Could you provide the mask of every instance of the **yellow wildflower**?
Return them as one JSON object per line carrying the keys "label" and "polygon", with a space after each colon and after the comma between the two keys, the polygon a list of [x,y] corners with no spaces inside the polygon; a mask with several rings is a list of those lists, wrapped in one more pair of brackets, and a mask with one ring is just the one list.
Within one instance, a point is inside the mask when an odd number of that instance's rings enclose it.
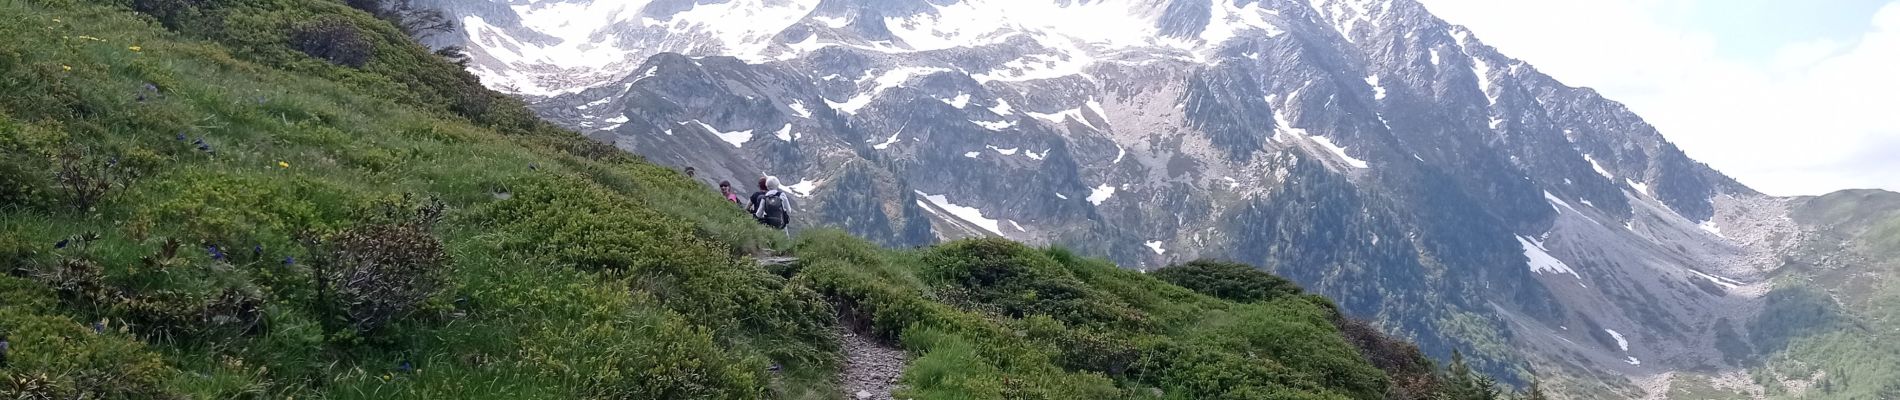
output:
{"label": "yellow wildflower", "polygon": [[67,65],[62,65],[62,69],[65,71],[72,71],[73,68],[71,66]]}
{"label": "yellow wildflower", "polygon": [[96,37],[83,35],[78,37],[79,39],[86,40],[100,41],[104,41],[104,40]]}
{"label": "yellow wildflower", "polygon": [[52,22],[59,23],[63,22],[58,18],[54,18],[53,20],[52,18]]}
{"label": "yellow wildflower", "polygon": [[134,52],[138,52],[142,51],[142,47],[140,46],[131,46],[127,49]]}
{"label": "yellow wildflower", "polygon": [[289,164],[286,162],[281,161],[277,163],[280,168],[289,168]]}

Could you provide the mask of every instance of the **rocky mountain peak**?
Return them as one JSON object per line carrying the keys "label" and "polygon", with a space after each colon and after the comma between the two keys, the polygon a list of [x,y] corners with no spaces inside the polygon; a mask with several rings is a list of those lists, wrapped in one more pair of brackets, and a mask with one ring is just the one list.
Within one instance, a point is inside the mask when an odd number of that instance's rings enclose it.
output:
{"label": "rocky mountain peak", "polygon": [[[476,49],[472,68],[491,86],[528,96],[543,116],[650,159],[741,182],[770,173],[791,184],[814,220],[897,245],[918,245],[944,238],[991,236],[1055,245],[1147,268],[1198,258],[1226,258],[1263,266],[1338,299],[1349,314],[1379,320],[1391,331],[1414,334],[1437,355],[1510,341],[1548,345],[1538,352],[1478,352],[1482,366],[1501,369],[1527,359],[1637,373],[1724,362],[1707,344],[1723,311],[1755,301],[1729,291],[1713,295],[1698,284],[1716,276],[1740,287],[1754,284],[1723,267],[1757,249],[1713,233],[1716,216],[1765,197],[1689,158],[1630,110],[1585,88],[1571,87],[1486,45],[1468,29],[1441,21],[1413,0],[716,0],[639,2],[438,0],[462,14],[464,43]],[[1484,321],[1502,336],[1462,336],[1452,321]],[[1607,329],[1625,340],[1601,339]]]}

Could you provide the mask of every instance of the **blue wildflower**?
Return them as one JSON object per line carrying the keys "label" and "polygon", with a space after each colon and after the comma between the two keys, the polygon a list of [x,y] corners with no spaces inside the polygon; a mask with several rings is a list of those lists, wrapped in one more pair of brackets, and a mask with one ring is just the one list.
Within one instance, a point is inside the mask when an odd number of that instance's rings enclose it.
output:
{"label": "blue wildflower", "polygon": [[283,261],[284,266],[291,266],[295,264],[295,260],[294,257],[290,256],[286,256]]}
{"label": "blue wildflower", "polygon": [[207,251],[212,259],[217,260],[225,260],[225,255],[218,246],[214,245],[207,245]]}
{"label": "blue wildflower", "polygon": [[414,369],[412,365],[409,361],[403,361],[397,368],[398,372],[407,373],[412,372]]}
{"label": "blue wildflower", "polygon": [[91,327],[94,332],[100,334],[105,333],[105,326],[103,322],[94,322]]}
{"label": "blue wildflower", "polygon": [[183,132],[185,131],[180,131],[180,132],[176,134],[175,140],[180,141],[184,141],[187,139],[187,135]]}
{"label": "blue wildflower", "polygon": [[261,258],[263,250],[260,244],[255,244],[253,250],[253,259]]}
{"label": "blue wildflower", "polygon": [[55,244],[55,249],[62,249],[68,246],[70,239],[62,239]]}

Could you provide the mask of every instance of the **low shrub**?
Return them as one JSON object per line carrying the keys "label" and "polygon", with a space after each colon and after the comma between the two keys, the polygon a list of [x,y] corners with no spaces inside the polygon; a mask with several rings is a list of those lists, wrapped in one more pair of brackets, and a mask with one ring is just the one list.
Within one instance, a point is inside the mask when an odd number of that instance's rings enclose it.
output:
{"label": "low shrub", "polygon": [[1300,294],[1304,291],[1295,283],[1245,264],[1217,261],[1201,260],[1155,270],[1151,275],[1160,280],[1218,298],[1242,303],[1262,302]]}
{"label": "low shrub", "polygon": [[315,20],[294,26],[289,35],[289,46],[307,55],[336,64],[356,68],[363,68],[374,56],[375,48],[364,32],[348,19],[335,16],[323,16]]}
{"label": "low shrub", "polygon": [[326,307],[336,313],[348,327],[358,333],[370,333],[394,320],[405,318],[443,290],[450,261],[440,241],[418,224],[377,224],[351,229],[329,239],[325,245],[327,255],[315,261]]}
{"label": "low shrub", "polygon": [[952,288],[952,303],[968,309],[993,309],[1010,318],[1023,318],[1032,315],[1047,315],[1071,325],[1106,327],[1139,331],[1150,328],[1147,315],[1084,283],[1045,254],[1018,243],[1004,239],[991,238],[953,242],[933,248],[924,255],[922,261],[926,266],[924,276]]}

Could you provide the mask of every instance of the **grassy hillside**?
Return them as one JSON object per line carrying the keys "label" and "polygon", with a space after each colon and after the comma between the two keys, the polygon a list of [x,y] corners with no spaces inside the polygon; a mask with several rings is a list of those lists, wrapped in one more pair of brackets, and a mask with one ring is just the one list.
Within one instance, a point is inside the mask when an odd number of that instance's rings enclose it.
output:
{"label": "grassy hillside", "polygon": [[1867,400],[1900,398],[1900,282],[1900,203],[1900,193],[1857,189],[1798,201],[1793,218],[1805,225],[1816,227],[1818,232],[1801,254],[1791,257],[1784,287],[1768,295],[1769,307],[1750,332],[1755,349],[1767,355],[1754,372],[1756,381],[1767,387],[1770,394],[1778,398]]}
{"label": "grassy hillside", "polygon": [[[1152,277],[1056,249],[1034,249],[1000,239],[968,241],[911,251],[886,250],[837,232],[816,231],[792,240],[755,223],[685,177],[540,122],[513,100],[487,91],[455,64],[412,44],[392,25],[334,1],[295,0],[0,1],[0,167],[0,338],[10,344],[0,363],[0,397],[148,399],[197,398],[837,398],[838,325],[850,325],[900,345],[911,357],[900,399],[1082,398],[1417,399],[1452,391],[1414,347],[1339,316],[1332,303],[1248,267],[1202,263]],[[766,253],[790,253],[802,261],[769,271],[752,261]]]}

